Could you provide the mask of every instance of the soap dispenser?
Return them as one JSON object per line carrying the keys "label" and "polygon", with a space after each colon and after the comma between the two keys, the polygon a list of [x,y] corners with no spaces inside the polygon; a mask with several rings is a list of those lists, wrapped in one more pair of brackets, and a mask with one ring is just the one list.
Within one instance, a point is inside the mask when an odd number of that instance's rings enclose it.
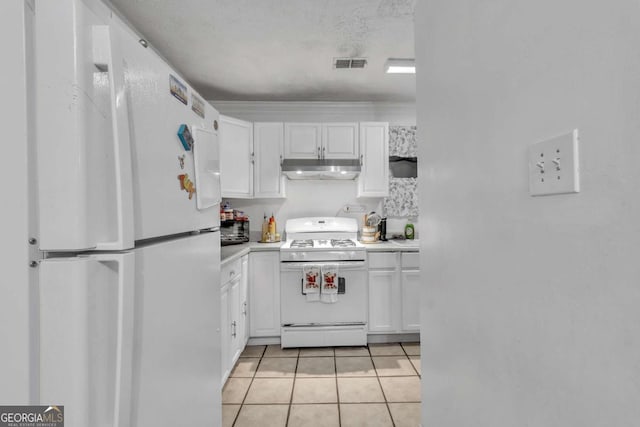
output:
{"label": "soap dispenser", "polygon": [[405,233],[405,238],[409,240],[413,240],[414,239],[415,231],[413,223],[409,222],[405,225],[404,235]]}

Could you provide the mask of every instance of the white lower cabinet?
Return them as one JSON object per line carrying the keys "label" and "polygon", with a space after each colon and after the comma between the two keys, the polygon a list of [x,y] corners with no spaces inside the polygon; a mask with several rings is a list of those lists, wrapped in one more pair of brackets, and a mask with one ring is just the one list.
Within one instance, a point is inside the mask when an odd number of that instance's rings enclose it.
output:
{"label": "white lower cabinet", "polygon": [[249,255],[246,255],[241,258],[241,272],[240,295],[240,323],[238,327],[238,331],[241,335],[240,341],[243,349],[244,348],[249,338],[249,320],[248,318],[249,314],[248,310],[249,274]]}
{"label": "white lower cabinet", "polygon": [[[397,328],[397,323],[394,318],[394,309],[393,311],[395,290],[397,287],[397,275],[395,270],[369,270],[369,332],[394,332]],[[395,254],[390,254],[391,257],[395,258]]]}
{"label": "white lower cabinet", "polygon": [[221,341],[222,384],[224,384],[237,360],[244,348],[248,339],[246,332],[247,314],[248,254],[241,258],[224,264],[221,269]]}
{"label": "white lower cabinet", "polygon": [[374,252],[368,254],[369,264],[369,333],[406,333],[419,331],[420,325],[420,277],[418,253],[414,252]]}
{"label": "white lower cabinet", "polygon": [[231,368],[230,348],[231,342],[230,336],[229,313],[229,289],[228,282],[221,287],[220,309],[221,319],[221,362],[222,382],[223,386],[229,376]]}
{"label": "white lower cabinet", "polygon": [[249,297],[249,311],[250,333],[250,337],[271,337],[280,336],[280,254],[276,251],[267,251],[263,252],[251,252],[249,263],[250,276]]}
{"label": "white lower cabinet", "polygon": [[401,329],[404,331],[411,331],[416,332],[420,330],[420,270],[401,270],[402,314],[402,322]]}

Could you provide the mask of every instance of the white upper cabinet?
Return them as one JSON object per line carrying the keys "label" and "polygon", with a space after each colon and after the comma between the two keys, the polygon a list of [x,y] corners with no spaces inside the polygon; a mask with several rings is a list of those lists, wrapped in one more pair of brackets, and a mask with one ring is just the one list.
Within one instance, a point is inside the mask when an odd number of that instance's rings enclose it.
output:
{"label": "white upper cabinet", "polygon": [[222,196],[236,198],[249,198],[253,197],[253,164],[254,160],[253,141],[253,123],[247,122],[226,116],[220,115],[220,130],[219,134],[220,146],[220,156],[221,162],[220,167]]}
{"label": "white upper cabinet", "polygon": [[320,158],[322,141],[322,125],[319,123],[284,123],[284,130],[285,134],[284,141],[284,158],[308,158],[313,159]]}
{"label": "white upper cabinet", "polygon": [[255,155],[254,172],[254,198],[272,198],[285,197],[285,193],[284,176],[281,172],[281,165],[284,155],[284,127],[283,123],[271,122],[266,123],[254,123],[254,151]]}
{"label": "white upper cabinet", "polygon": [[332,159],[357,159],[359,154],[358,123],[322,123],[322,139],[321,158]]}
{"label": "white upper cabinet", "polygon": [[284,123],[253,123],[220,115],[220,137],[221,185],[223,197],[238,198],[276,198],[285,196],[284,181],[281,171],[284,146]]}
{"label": "white upper cabinet", "polygon": [[337,123],[285,123],[284,158],[310,159],[357,159],[359,154],[358,123],[344,122]]}
{"label": "white upper cabinet", "polygon": [[388,142],[389,134],[389,127],[387,122],[361,122],[359,131],[360,155],[362,166],[361,172],[358,179],[358,197],[387,197],[389,189],[389,168],[388,164],[389,152],[389,146]]}

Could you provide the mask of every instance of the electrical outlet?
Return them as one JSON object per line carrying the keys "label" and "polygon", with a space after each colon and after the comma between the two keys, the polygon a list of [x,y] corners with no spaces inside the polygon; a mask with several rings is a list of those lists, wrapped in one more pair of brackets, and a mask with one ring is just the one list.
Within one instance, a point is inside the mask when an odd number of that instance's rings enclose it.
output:
{"label": "electrical outlet", "polygon": [[365,206],[361,205],[345,205],[343,208],[344,212],[353,213],[358,213],[365,212]]}
{"label": "electrical outlet", "polygon": [[531,196],[538,196],[558,194],[575,193],[579,192],[579,167],[578,144],[578,131],[576,128],[573,132],[562,135],[529,146],[529,190]]}

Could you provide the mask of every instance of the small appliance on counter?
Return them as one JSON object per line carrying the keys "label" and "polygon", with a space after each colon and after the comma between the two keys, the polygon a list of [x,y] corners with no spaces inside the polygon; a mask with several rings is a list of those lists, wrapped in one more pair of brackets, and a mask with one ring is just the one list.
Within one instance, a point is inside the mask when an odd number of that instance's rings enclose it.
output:
{"label": "small appliance on counter", "polygon": [[224,246],[249,242],[249,235],[250,223],[248,219],[234,219],[230,220],[221,221],[220,225],[221,235],[221,246]]}
{"label": "small appliance on counter", "polygon": [[378,226],[379,237],[381,241],[386,241],[388,240],[386,236],[387,230],[387,218],[383,217],[380,222]]}
{"label": "small appliance on counter", "polygon": [[[363,224],[360,237],[360,241],[363,243],[378,243],[382,235],[381,222],[382,224],[382,217],[378,214],[374,212],[369,213],[364,216]],[[386,241],[386,217],[385,219],[385,239]]]}
{"label": "small appliance on counter", "polygon": [[228,201],[220,205],[220,219],[221,241],[221,246],[224,246],[249,242],[249,238],[250,224],[248,216],[245,215],[243,211],[233,209]]}

